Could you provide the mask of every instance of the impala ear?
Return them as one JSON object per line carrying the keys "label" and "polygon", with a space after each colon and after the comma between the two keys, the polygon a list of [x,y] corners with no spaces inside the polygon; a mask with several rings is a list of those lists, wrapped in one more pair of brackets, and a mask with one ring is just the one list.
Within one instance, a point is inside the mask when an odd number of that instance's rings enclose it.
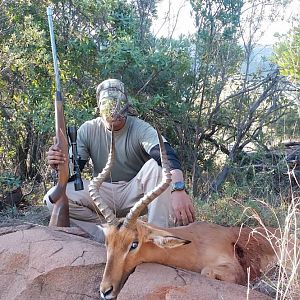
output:
{"label": "impala ear", "polygon": [[191,241],[187,240],[174,236],[170,233],[166,231],[160,230],[151,230],[151,231],[148,236],[148,240],[152,242],[156,245],[162,248],[173,248],[185,245],[191,243]]}

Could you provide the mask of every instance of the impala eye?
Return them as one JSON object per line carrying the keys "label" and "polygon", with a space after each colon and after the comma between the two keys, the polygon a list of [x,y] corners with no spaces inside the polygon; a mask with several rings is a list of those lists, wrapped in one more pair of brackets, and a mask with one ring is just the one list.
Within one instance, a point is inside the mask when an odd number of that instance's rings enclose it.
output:
{"label": "impala eye", "polygon": [[138,241],[133,241],[132,243],[129,251],[131,251],[137,248],[138,246]]}

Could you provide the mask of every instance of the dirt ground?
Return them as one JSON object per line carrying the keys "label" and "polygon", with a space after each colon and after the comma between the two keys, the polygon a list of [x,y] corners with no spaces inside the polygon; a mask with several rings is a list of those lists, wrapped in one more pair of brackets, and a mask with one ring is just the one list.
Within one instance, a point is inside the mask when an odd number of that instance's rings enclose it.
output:
{"label": "dirt ground", "polygon": [[16,225],[21,224],[27,223],[43,225],[47,226],[49,222],[50,218],[50,215],[48,210],[46,206],[42,205],[35,205],[30,207],[22,208],[7,208],[4,210],[0,211],[0,226],[4,226],[4,224]]}

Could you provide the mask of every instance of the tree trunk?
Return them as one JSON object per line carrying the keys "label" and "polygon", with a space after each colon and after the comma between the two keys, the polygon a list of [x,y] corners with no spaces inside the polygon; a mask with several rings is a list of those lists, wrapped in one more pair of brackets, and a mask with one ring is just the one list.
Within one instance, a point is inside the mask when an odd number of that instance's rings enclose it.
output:
{"label": "tree trunk", "polygon": [[218,192],[224,183],[228,175],[231,173],[232,169],[229,165],[225,165],[223,169],[218,175],[216,179],[212,182],[211,188],[209,192]]}

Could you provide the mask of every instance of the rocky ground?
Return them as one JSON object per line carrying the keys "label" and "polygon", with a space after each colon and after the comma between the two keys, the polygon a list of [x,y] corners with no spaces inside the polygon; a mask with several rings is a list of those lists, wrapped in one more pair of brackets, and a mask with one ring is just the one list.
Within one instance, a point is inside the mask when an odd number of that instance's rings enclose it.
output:
{"label": "rocky ground", "polygon": [[[24,300],[41,299],[53,300],[66,299],[99,299],[98,290],[106,260],[105,247],[93,241],[80,231],[75,229],[60,230],[47,227],[50,217],[47,207],[38,201],[23,202],[17,207],[8,207],[0,212],[0,300],[9,300],[20,299]],[[257,282],[251,287],[264,294],[259,293],[254,290],[249,290],[245,287],[207,279],[196,273],[186,271],[154,264],[143,264],[130,276],[118,299],[146,299],[150,300],[161,299],[195,299],[199,300],[224,299],[272,299],[268,296],[274,296],[274,290],[269,284],[262,280]]]}
{"label": "rocky ground", "polygon": [[[2,224],[0,230],[0,300],[40,300],[44,299],[51,300],[67,300],[71,299],[78,300],[99,299],[98,291],[106,260],[106,251],[104,245],[95,242],[83,236],[81,232],[74,229],[50,228],[45,226],[26,223],[17,225],[12,223]],[[175,300],[184,299],[202,300],[221,299],[227,300],[238,299],[266,300],[271,298],[264,294],[251,290],[247,290],[247,287],[214,280],[210,280],[196,273],[155,264],[141,264],[129,278],[117,299]]]}

